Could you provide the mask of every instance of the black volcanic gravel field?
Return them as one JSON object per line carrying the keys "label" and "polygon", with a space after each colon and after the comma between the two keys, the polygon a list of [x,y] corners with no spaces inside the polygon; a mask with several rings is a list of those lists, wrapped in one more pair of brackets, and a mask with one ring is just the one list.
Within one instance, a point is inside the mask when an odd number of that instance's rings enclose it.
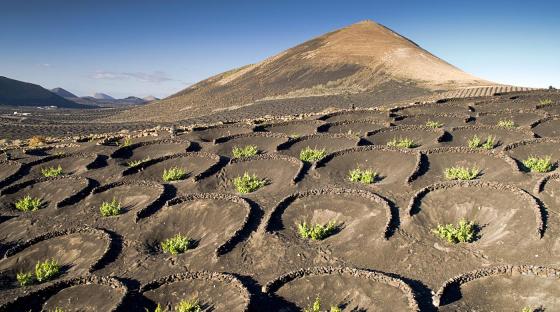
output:
{"label": "black volcanic gravel field", "polygon": [[[34,135],[73,136],[129,130],[109,140],[94,139],[38,149],[11,149],[0,156],[0,311],[146,311],[154,311],[158,304],[172,312],[181,300],[196,300],[203,311],[302,311],[320,298],[323,311],[335,306],[345,311],[521,311],[525,308],[560,311],[560,272],[558,268],[560,224],[559,161],[560,135],[556,126],[560,94],[553,91],[532,91],[485,97],[456,99],[413,105],[387,105],[381,100],[352,105],[331,99],[308,98],[295,105],[272,101],[179,123],[173,136],[165,129],[148,131],[146,137],[133,130],[171,124],[100,124],[94,120],[112,113],[108,110],[90,111],[87,116],[78,111],[49,111],[21,120],[2,118],[0,128],[3,138],[23,140]],[[451,243],[433,234],[438,225],[456,224],[462,219],[475,222],[476,230],[472,242]],[[61,268],[51,279],[20,286],[17,273],[35,272],[36,263],[53,258]],[[308,114],[292,121],[242,122],[183,131],[180,126],[203,122],[251,119],[273,114],[277,116]],[[322,241],[302,237],[297,225],[334,223],[332,231]],[[189,237],[191,248],[179,254],[166,253],[161,242],[178,234]],[[480,170],[471,181],[449,180],[444,171],[455,166]],[[238,191],[235,180],[245,174],[264,180],[260,188],[246,194]],[[526,159],[550,157],[549,172],[531,172]],[[374,171],[378,175],[367,184],[350,180],[350,172],[355,169]],[[19,211],[14,203],[26,196],[42,200],[35,211]],[[111,200],[121,204],[121,214],[103,217],[99,208]],[[307,148],[325,151],[319,161],[301,161],[300,154]],[[235,159],[234,148],[254,146],[257,155]],[[178,181],[166,181],[162,174],[173,167],[184,170]],[[474,137],[495,142],[487,148],[468,146]],[[43,171],[60,166],[62,173],[60,177],[43,177]],[[410,147],[394,146],[390,142],[413,139]]]}

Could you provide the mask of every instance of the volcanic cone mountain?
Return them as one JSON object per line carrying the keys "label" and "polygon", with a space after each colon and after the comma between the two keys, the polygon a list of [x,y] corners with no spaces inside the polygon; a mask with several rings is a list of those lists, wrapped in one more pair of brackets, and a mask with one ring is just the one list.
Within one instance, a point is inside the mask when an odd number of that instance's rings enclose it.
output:
{"label": "volcanic cone mountain", "polygon": [[126,112],[115,117],[121,120],[140,120],[171,121],[206,115],[211,113],[240,107],[262,101],[301,98],[315,96],[326,96],[370,93],[380,89],[401,94],[394,100],[402,100],[439,91],[448,91],[466,87],[495,85],[495,84],[470,75],[431,54],[413,42],[383,26],[371,21],[363,21],[305,42],[256,64],[249,65],[214,76],[193,85],[165,99]]}

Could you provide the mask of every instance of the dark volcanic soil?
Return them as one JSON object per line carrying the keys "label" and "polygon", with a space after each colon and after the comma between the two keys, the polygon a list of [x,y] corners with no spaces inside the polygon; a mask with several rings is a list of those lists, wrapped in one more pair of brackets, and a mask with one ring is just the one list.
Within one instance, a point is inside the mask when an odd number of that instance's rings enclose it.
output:
{"label": "dark volcanic soil", "polygon": [[[520,311],[526,307],[548,311],[560,310],[559,236],[560,230],[559,134],[555,126],[558,118],[553,107],[540,107],[539,99],[560,100],[557,92],[535,91],[480,98],[468,98],[382,110],[360,110],[314,115],[298,121],[251,124],[234,124],[183,132],[172,138],[166,130],[157,132],[157,137],[134,138],[130,149],[94,141],[27,154],[20,150],[10,150],[10,160],[0,162],[0,311],[47,311],[58,307],[68,311],[153,311],[158,303],[172,311],[181,300],[197,299],[204,311],[302,311],[319,297],[324,311],[335,305],[346,311]],[[458,223],[463,218],[476,222],[480,228],[474,242],[453,244],[439,238],[431,231],[440,224]],[[53,280],[22,287],[16,281],[17,272],[34,272],[36,262],[53,258],[63,267]],[[336,221],[337,229],[322,241],[299,237],[297,224],[304,221],[312,224]],[[263,187],[246,195],[238,193],[232,180],[246,172],[267,180]],[[179,233],[192,239],[190,249],[179,255],[164,253],[160,243]],[[443,171],[452,166],[477,167],[482,173],[472,181],[447,181]],[[521,163],[530,156],[551,157],[554,171],[546,173],[529,172]],[[356,168],[374,170],[378,175],[371,185],[349,181],[349,172]],[[307,146],[326,150],[327,156],[316,164],[299,161],[300,151]],[[27,195],[41,198],[44,204],[36,211],[23,212],[15,209],[15,202]],[[468,140],[476,135],[484,139],[493,135],[499,143],[492,149],[468,148]],[[256,145],[260,153],[249,158],[231,159],[234,146]],[[164,182],[161,173],[172,166],[186,169],[186,178],[176,182]],[[123,210],[118,216],[102,217],[99,206],[114,199],[121,203]],[[388,147],[386,143],[396,138],[411,138],[419,145],[413,148]],[[41,167],[62,166],[64,177],[42,179]],[[244,108],[227,116],[218,114],[208,119],[236,116],[250,117],[261,113]],[[514,120],[514,128],[497,127],[498,120]],[[149,160],[137,168],[127,168],[127,161]],[[442,128],[428,128],[425,121],[440,121]],[[282,106],[273,107],[277,115],[283,115]],[[57,126],[52,126],[51,134],[59,134]],[[492,268],[510,268],[497,273]]]}

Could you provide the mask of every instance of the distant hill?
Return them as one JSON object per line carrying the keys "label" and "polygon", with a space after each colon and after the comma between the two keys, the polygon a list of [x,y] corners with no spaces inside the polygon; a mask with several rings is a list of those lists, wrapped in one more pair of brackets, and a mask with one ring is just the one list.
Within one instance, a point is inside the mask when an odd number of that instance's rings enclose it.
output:
{"label": "distant hill", "polygon": [[6,77],[0,76],[0,105],[7,106],[55,106],[61,108],[93,108],[92,106],[79,104],[64,98],[38,85],[12,79]]}
{"label": "distant hill", "polygon": [[119,102],[134,105],[138,105],[147,103],[148,101],[145,100],[141,98],[133,96],[130,96],[123,99],[117,100],[117,102]]}
{"label": "distant hill", "polygon": [[[85,96],[83,97],[75,98],[71,98],[71,100],[82,104],[91,105],[95,105],[99,107],[117,107],[129,105],[143,105],[149,102],[139,97],[131,96],[121,99],[117,99],[110,97],[109,95],[110,99],[104,98],[97,98],[93,96]],[[104,93],[96,93],[98,96]]]}
{"label": "distant hill", "polygon": [[94,94],[94,96],[86,96],[80,97],[62,88],[58,87],[51,90],[54,93],[69,100],[80,104],[87,105],[92,105],[100,107],[116,107],[126,105],[142,105],[147,103],[151,101],[134,96],[130,96],[122,99],[116,99],[104,93],[99,92]]}
{"label": "distant hill", "polygon": [[96,99],[103,100],[114,100],[114,98],[106,94],[102,93],[95,93],[93,97]]}
{"label": "distant hill", "polygon": [[145,97],[142,99],[148,102],[150,102],[160,100],[159,98],[155,97],[150,95],[150,96]]}
{"label": "distant hill", "polygon": [[50,90],[50,91],[64,98],[76,98],[79,97],[70,92],[62,88],[58,87],[56,88]]}
{"label": "distant hill", "polygon": [[410,40],[377,23],[370,21],[363,21],[323,35],[284,51],[259,63],[246,66],[216,75],[193,85],[165,99],[124,112],[108,119],[117,120],[137,120],[170,121],[202,116],[215,112],[229,110],[270,100],[276,101],[323,96],[341,96],[365,94],[375,94],[380,91],[392,95],[395,101],[411,99],[422,94],[432,94],[437,91],[455,90],[467,87],[492,86],[497,84],[478,78],[459,69],[433,55]]}

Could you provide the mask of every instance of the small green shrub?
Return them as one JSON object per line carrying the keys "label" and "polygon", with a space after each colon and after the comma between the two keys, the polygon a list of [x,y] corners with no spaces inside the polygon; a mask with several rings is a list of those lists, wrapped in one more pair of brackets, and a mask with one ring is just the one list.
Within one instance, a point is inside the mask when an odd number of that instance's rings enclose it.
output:
{"label": "small green shrub", "polygon": [[359,182],[365,184],[370,184],[374,182],[377,176],[377,173],[370,169],[362,170],[358,168],[355,169],[350,171],[349,174],[349,180],[352,182]]}
{"label": "small green shrub", "polygon": [[127,167],[132,168],[134,168],[140,166],[143,162],[143,160],[131,160],[133,161],[129,161],[126,163]]}
{"label": "small green shrub", "polygon": [[489,150],[493,149],[496,145],[494,136],[488,136],[486,140],[486,141],[483,142],[476,134],[475,136],[468,140],[468,146],[473,149],[477,148],[481,148]]}
{"label": "small green shrub", "polygon": [[313,149],[309,147],[305,147],[307,148],[302,149],[300,153],[300,160],[307,162],[312,162],[317,161],[325,157],[326,155],[326,150],[324,149]]}
{"label": "small green shrub", "polygon": [[45,145],[47,142],[46,138],[42,136],[32,136],[28,141],[28,145],[31,147],[35,147]]}
{"label": "small green shrub", "polygon": [[437,121],[432,121],[430,120],[426,122],[426,126],[432,128],[439,128],[443,127],[444,124]]}
{"label": "small green shrub", "polygon": [[496,141],[494,136],[488,136],[485,142],[481,147],[484,149],[489,150],[493,149],[496,145]]}
{"label": "small green shrub", "polygon": [[446,240],[447,242],[455,244],[461,242],[473,242],[476,238],[478,230],[478,226],[472,221],[468,222],[462,218],[457,226],[452,224],[438,225],[437,228],[432,230],[433,233],[440,238]]}
{"label": "small green shrub", "polygon": [[553,169],[553,165],[551,161],[551,156],[547,156],[542,158],[531,156],[524,160],[522,164],[532,172],[544,173],[547,172],[551,171]]}
{"label": "small green shrub", "polygon": [[262,179],[258,178],[255,174],[251,175],[246,172],[242,176],[234,178],[233,183],[236,189],[239,193],[244,194],[250,193],[255,191],[266,185],[266,179]]}
{"label": "small green shrub", "polygon": [[477,148],[481,146],[482,145],[482,141],[476,134],[474,137],[468,140],[468,146],[471,148]]}
{"label": "small green shrub", "polygon": [[541,105],[549,105],[553,104],[553,101],[550,99],[540,99],[539,102]]}
{"label": "small green shrub", "polygon": [[[164,312],[164,310],[161,305],[161,304],[158,303],[156,309],[152,312]],[[150,312],[149,309],[145,308],[145,312]]]}
{"label": "small green shrub", "polygon": [[62,175],[63,174],[63,170],[60,164],[57,168],[53,167],[41,168],[41,172],[44,177],[57,177]]}
{"label": "small green shrub", "polygon": [[513,120],[505,119],[503,120],[499,120],[497,124],[497,126],[504,128],[514,128],[516,126]]}
{"label": "small green shrub", "polygon": [[[317,296],[315,300],[313,303],[310,307],[304,308],[304,312],[321,312],[321,307],[320,298],[318,297]],[[331,306],[330,308],[330,312],[340,312],[342,311],[339,307],[335,306]]]}
{"label": "small green shrub", "polygon": [[193,298],[194,299],[185,300],[181,300],[177,306],[175,307],[175,311],[180,312],[201,312],[202,308],[197,299]]}
{"label": "small green shrub", "polygon": [[16,201],[15,204],[15,208],[18,210],[25,212],[38,210],[41,206],[42,202],[40,198],[34,198],[28,195],[27,195],[22,198]]}
{"label": "small green shrub", "polygon": [[296,139],[300,137],[302,135],[295,133],[293,133],[288,136],[290,139]]}
{"label": "small green shrub", "polygon": [[234,158],[244,158],[253,156],[257,154],[258,152],[257,146],[253,145],[248,145],[244,147],[234,147],[232,152]]}
{"label": "small green shrub", "polygon": [[114,216],[119,215],[122,211],[121,203],[114,198],[113,198],[111,202],[102,202],[101,206],[100,207],[100,212],[103,217]]}
{"label": "small green shrub", "polygon": [[22,287],[30,285],[33,281],[33,274],[30,272],[21,272],[16,274],[16,278],[20,286],[22,286]]}
{"label": "small green shrub", "polygon": [[320,298],[318,296],[310,307],[304,309],[304,312],[320,312],[321,306],[320,302]]}
{"label": "small green shrub", "polygon": [[338,228],[336,221],[332,220],[325,224],[321,224],[309,225],[305,222],[299,223],[298,227],[299,236],[305,239],[309,238],[313,240],[322,240],[334,234]]}
{"label": "small green shrub", "polygon": [[140,165],[149,161],[150,161],[150,157],[146,157],[146,158],[139,160],[133,160],[128,162],[127,165],[130,168],[134,168],[140,166]]}
{"label": "small green shrub", "polygon": [[346,132],[347,135],[356,139],[359,140],[361,135],[360,132],[356,131],[354,131],[351,129]]}
{"label": "small green shrub", "polygon": [[395,138],[393,139],[386,144],[389,146],[403,148],[413,148],[418,146],[412,139],[406,138]]}
{"label": "small green shrub", "polygon": [[60,267],[57,261],[53,259],[49,259],[42,262],[40,261],[36,263],[35,268],[35,273],[29,272],[20,272],[16,274],[16,278],[21,287],[26,286],[31,284],[35,281],[40,283],[51,280],[60,274]]}
{"label": "small green shrub", "polygon": [[176,235],[161,242],[161,246],[164,252],[169,253],[173,255],[176,255],[184,252],[192,247],[192,241],[187,237],[180,234],[176,234]]}
{"label": "small green shrub", "polygon": [[50,280],[57,276],[60,272],[60,267],[57,261],[53,259],[49,259],[51,260],[46,260],[43,262],[38,262],[35,267],[35,277],[37,281],[41,283],[42,282]]}
{"label": "small green shrub", "polygon": [[181,180],[186,178],[187,174],[185,169],[177,167],[173,167],[169,169],[164,169],[163,175],[162,177],[165,182],[176,181]]}
{"label": "small green shrub", "polygon": [[63,309],[59,307],[55,307],[55,309],[51,310],[48,311],[50,312],[64,312],[64,311]]}
{"label": "small green shrub", "polygon": [[446,168],[444,172],[445,178],[449,180],[471,180],[476,178],[480,174],[480,170],[479,169],[475,167],[471,168],[463,167],[455,166],[457,167]]}
{"label": "small green shrub", "polygon": [[131,138],[128,137],[124,139],[122,143],[118,144],[119,147],[127,147],[131,145],[132,143],[132,142]]}

